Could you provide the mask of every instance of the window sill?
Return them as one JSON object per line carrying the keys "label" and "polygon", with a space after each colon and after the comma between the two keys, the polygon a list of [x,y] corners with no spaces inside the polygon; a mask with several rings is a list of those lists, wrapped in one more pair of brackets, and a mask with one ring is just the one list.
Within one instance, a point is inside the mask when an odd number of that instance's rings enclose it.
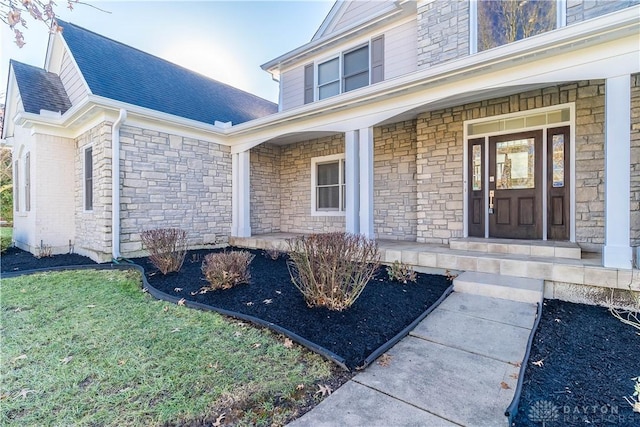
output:
{"label": "window sill", "polygon": [[340,217],[344,217],[346,212],[342,211],[312,211],[311,214],[312,217],[320,217],[327,216]]}

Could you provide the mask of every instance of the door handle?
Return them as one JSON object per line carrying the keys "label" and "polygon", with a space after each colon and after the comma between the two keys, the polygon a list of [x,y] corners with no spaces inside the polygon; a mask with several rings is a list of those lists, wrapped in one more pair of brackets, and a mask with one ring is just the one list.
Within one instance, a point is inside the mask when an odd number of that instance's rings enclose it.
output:
{"label": "door handle", "polygon": [[493,209],[494,208],[494,204],[493,202],[495,194],[494,190],[490,190],[489,193],[489,209]]}

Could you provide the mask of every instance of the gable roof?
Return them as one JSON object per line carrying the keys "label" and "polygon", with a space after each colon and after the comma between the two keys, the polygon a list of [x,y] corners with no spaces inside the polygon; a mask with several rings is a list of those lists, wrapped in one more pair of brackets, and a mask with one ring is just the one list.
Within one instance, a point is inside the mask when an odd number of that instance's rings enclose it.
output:
{"label": "gable roof", "polygon": [[69,99],[62,83],[58,75],[37,67],[11,60],[10,65],[14,73],[20,94],[25,112],[39,114],[41,110],[45,110],[64,113],[71,107],[71,103]]}
{"label": "gable roof", "polygon": [[152,55],[64,21],[57,21],[63,28],[62,36],[68,47],[92,93],[99,96],[213,125],[215,121],[237,124],[278,112],[277,104],[202,75]]}

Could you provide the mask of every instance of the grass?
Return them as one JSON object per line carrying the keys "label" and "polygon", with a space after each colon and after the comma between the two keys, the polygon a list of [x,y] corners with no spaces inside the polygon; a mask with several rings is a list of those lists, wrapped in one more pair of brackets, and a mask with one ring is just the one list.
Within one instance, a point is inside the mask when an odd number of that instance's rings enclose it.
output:
{"label": "grass", "polygon": [[7,238],[11,239],[12,237],[12,227],[0,227],[0,238]]}
{"label": "grass", "polygon": [[283,337],[213,313],[198,311],[156,300],[141,291],[139,275],[133,272],[84,270],[77,272],[46,273],[2,280],[0,370],[1,425],[153,425],[212,424],[224,412],[227,420],[239,425],[280,425],[293,417],[302,400],[313,398],[318,385],[331,376],[331,364],[318,356],[286,342]]}

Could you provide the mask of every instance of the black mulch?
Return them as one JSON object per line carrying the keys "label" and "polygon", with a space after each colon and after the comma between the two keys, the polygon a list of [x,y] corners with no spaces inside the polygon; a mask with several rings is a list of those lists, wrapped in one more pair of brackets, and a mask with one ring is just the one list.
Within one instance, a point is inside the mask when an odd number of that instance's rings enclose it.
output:
{"label": "black mulch", "polygon": [[86,265],[97,264],[89,258],[76,254],[64,254],[47,257],[37,258],[30,253],[14,247],[9,247],[0,257],[0,272],[6,272],[23,271],[35,269],[39,269],[57,267],[76,265]]}
{"label": "black mulch", "polygon": [[[587,425],[640,426],[640,413],[633,413],[631,406],[624,400],[624,396],[630,397],[634,391],[634,377],[640,376],[640,337],[634,328],[624,324],[612,316],[606,308],[545,299],[541,321],[534,340],[526,369],[519,409],[515,421],[516,426],[540,426],[544,420],[547,426],[582,426]],[[542,366],[533,365],[542,360]]]}
{"label": "black mulch", "polygon": [[338,312],[322,308],[308,308],[299,290],[292,284],[286,264],[285,255],[274,261],[261,251],[250,251],[256,255],[250,266],[251,284],[199,294],[199,290],[208,284],[201,272],[202,256],[213,251],[194,251],[189,253],[180,272],[164,276],[144,257],[133,261],[144,267],[149,285],[170,295],[259,318],[280,326],[344,358],[349,369],[360,367],[368,356],[391,339],[417,318],[435,302],[451,284],[445,276],[419,274],[417,283],[402,284],[388,281],[384,268],[379,269],[377,277],[371,281],[351,308]]}

